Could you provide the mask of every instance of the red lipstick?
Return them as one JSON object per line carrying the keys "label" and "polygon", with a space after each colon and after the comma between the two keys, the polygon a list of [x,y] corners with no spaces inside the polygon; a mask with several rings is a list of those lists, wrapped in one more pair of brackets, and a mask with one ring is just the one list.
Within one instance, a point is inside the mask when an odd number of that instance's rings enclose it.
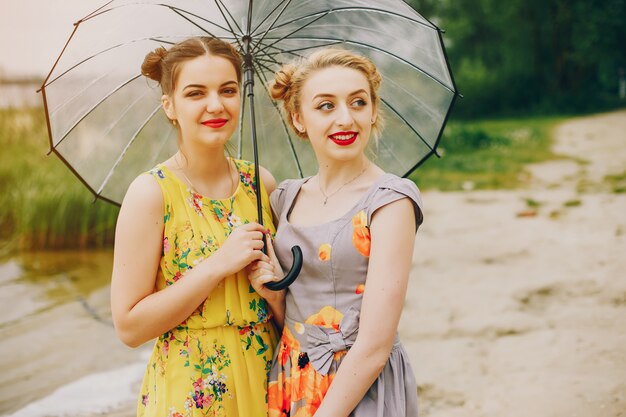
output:
{"label": "red lipstick", "polygon": [[337,132],[332,134],[328,136],[331,141],[340,146],[346,146],[350,145],[355,142],[358,132],[348,131],[346,132]]}
{"label": "red lipstick", "polygon": [[202,122],[203,125],[209,127],[216,129],[223,127],[228,121],[227,119],[218,118],[216,119],[212,119],[205,121]]}

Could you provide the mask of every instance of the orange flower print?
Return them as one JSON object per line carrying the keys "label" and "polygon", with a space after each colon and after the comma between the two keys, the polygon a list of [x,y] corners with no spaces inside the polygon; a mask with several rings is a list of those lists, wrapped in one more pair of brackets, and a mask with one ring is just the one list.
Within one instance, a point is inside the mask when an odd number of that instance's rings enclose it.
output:
{"label": "orange flower print", "polygon": [[296,338],[293,335],[287,326],[285,326],[283,330],[283,333],[281,339],[282,343],[284,343],[286,347],[290,349],[291,350],[295,350],[299,351],[300,349],[300,344]]}
{"label": "orange flower print", "polygon": [[319,312],[312,315],[305,321],[306,324],[315,325],[329,328],[333,328],[338,331],[339,324],[343,317],[343,314],[339,311],[330,306],[324,306]]}
{"label": "orange flower print", "polygon": [[356,288],[356,294],[362,294],[364,292],[365,286],[364,284],[359,284]]}
{"label": "orange flower print", "polygon": [[319,246],[318,256],[321,261],[326,261],[330,260],[331,252],[331,245],[327,243],[325,243]]}
{"label": "orange flower print", "polygon": [[352,240],[354,246],[360,254],[366,257],[370,256],[371,239],[368,225],[367,224],[367,217],[364,211],[361,211],[352,218],[353,231]]}
{"label": "orange flower print", "polygon": [[279,380],[282,380],[282,385],[280,381],[270,382],[268,386],[268,417],[287,417],[289,414],[291,406],[290,396],[291,386],[289,377],[284,378],[284,373],[279,376]]}

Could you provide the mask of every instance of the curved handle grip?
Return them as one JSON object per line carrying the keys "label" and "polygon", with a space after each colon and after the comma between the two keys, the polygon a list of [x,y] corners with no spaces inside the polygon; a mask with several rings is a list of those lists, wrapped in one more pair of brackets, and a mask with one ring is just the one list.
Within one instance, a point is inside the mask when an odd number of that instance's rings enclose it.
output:
{"label": "curved handle grip", "polygon": [[287,287],[292,284],[300,273],[303,261],[302,256],[302,252],[300,247],[296,245],[291,248],[293,258],[293,262],[292,266],[290,270],[282,280],[268,283],[265,284],[265,287],[273,291],[279,291]]}

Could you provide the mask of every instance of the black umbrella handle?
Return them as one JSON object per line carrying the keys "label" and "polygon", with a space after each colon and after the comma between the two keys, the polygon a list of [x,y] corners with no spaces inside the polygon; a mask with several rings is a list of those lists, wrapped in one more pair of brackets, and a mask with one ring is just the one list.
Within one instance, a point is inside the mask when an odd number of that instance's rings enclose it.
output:
{"label": "black umbrella handle", "polygon": [[293,259],[293,263],[290,270],[282,280],[268,283],[265,284],[265,287],[273,291],[279,291],[284,289],[293,283],[299,274],[300,273],[303,262],[302,252],[300,247],[296,245],[291,248]]}

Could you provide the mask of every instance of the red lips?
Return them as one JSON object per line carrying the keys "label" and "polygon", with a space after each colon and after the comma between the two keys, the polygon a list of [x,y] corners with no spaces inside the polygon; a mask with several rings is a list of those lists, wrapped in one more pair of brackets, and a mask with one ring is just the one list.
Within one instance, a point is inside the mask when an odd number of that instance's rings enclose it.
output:
{"label": "red lips", "polygon": [[344,132],[337,132],[332,134],[328,136],[331,141],[340,146],[346,146],[350,145],[355,142],[358,134],[357,132],[349,131]]}
{"label": "red lips", "polygon": [[218,118],[216,119],[211,119],[203,122],[201,123],[205,126],[210,127],[215,129],[223,127],[228,121],[229,120],[225,119]]}

